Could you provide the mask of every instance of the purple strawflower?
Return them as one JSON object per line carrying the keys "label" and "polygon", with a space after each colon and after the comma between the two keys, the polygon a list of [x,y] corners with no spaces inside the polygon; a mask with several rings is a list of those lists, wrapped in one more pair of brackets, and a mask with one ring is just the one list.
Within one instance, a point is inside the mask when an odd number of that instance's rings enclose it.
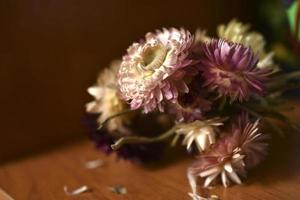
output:
{"label": "purple strawflower", "polygon": [[209,42],[203,44],[203,57],[201,61],[201,69],[204,82],[204,87],[211,91],[215,91],[219,97],[227,97],[231,102],[237,100],[241,102],[248,99],[251,95],[256,94],[260,95],[263,94],[265,86],[265,80],[271,71],[267,69],[261,69],[257,67],[258,58],[249,47],[246,47],[241,44],[231,42],[221,39],[213,39]]}

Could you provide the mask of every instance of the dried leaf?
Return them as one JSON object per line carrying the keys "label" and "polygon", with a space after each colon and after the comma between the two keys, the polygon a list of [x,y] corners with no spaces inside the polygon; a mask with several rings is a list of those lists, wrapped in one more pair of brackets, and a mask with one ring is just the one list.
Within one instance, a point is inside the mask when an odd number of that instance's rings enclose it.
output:
{"label": "dried leaf", "polygon": [[121,195],[127,194],[127,189],[125,187],[121,186],[111,186],[113,187],[109,187],[109,190],[113,193]]}
{"label": "dried leaf", "polygon": [[219,196],[215,195],[211,195],[210,198],[212,200],[220,200]]}
{"label": "dried leaf", "polygon": [[72,191],[69,191],[67,187],[68,186],[64,186],[64,191],[67,195],[72,196],[78,195],[91,190],[89,189],[91,188],[89,188],[85,185],[80,187],[79,188]]}
{"label": "dried leaf", "polygon": [[220,198],[216,195],[211,195],[211,196],[207,198],[205,197],[201,197],[200,195],[191,193],[188,193],[189,196],[194,200],[220,200]]}
{"label": "dried leaf", "polygon": [[102,166],[103,165],[103,161],[99,159],[94,160],[88,161],[84,163],[84,167],[88,169],[94,169]]}
{"label": "dried leaf", "polygon": [[13,200],[14,200],[12,197],[3,190],[0,188],[0,199]]}

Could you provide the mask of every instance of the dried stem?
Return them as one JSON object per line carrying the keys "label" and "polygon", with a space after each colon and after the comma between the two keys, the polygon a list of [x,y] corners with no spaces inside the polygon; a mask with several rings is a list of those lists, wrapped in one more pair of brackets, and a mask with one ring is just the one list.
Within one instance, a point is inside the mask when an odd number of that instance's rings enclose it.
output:
{"label": "dried stem", "polygon": [[110,116],[106,119],[100,124],[99,125],[98,129],[100,130],[101,129],[111,120],[122,115],[124,115],[132,112],[135,110],[131,110],[127,109],[129,110],[125,110],[116,114]]}
{"label": "dried stem", "polygon": [[284,132],[277,126],[270,121],[264,116],[263,116],[260,114],[254,111],[250,108],[249,108],[246,106],[240,105],[240,104],[236,106],[243,110],[247,112],[253,116],[254,116],[263,120],[264,123],[265,121],[265,123],[282,137],[284,137]]}
{"label": "dried stem", "polygon": [[282,89],[280,88],[284,86],[285,86],[287,81],[298,78],[299,80],[300,78],[300,70],[296,70],[298,71],[295,71],[283,74],[283,75],[276,76],[272,79],[274,80],[268,84],[267,87],[269,91],[274,91]]}
{"label": "dried stem", "polygon": [[148,138],[150,137],[141,137],[137,136],[123,137],[118,140],[110,147],[114,150],[120,149],[119,148],[126,144],[133,143],[150,143],[162,141],[167,139],[174,134],[176,129],[176,125],[164,133],[156,137]]}

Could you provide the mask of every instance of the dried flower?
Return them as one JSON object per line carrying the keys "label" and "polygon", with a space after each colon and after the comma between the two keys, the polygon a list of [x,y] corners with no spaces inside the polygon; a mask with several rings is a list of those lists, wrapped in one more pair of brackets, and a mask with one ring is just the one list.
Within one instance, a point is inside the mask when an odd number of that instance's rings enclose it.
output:
{"label": "dried flower", "polygon": [[[247,168],[256,166],[264,158],[267,152],[266,135],[259,132],[259,119],[253,123],[249,121],[248,116],[242,114],[235,125],[233,123],[231,132],[222,138],[209,150],[200,155],[197,160],[189,170],[188,175],[190,175],[190,180],[193,181],[193,177],[198,176],[205,178],[204,187],[209,186],[220,174],[223,185],[227,187],[231,181],[241,185],[241,180],[239,175],[245,175]],[[196,191],[194,187],[192,191]],[[191,185],[193,185],[192,181]]]}
{"label": "dried flower", "polygon": [[211,106],[212,102],[208,100],[209,94],[206,90],[202,88],[203,82],[202,84],[201,78],[198,74],[196,77],[195,76],[189,85],[188,84],[189,89],[189,93],[180,95],[177,102],[175,103],[168,103],[166,107],[167,107],[166,112],[168,114],[172,117],[178,122],[183,122],[187,123],[192,122],[196,120],[202,120],[205,115],[205,114],[211,110]]}
{"label": "dried flower", "polygon": [[262,94],[264,91],[264,82],[270,73],[270,70],[262,69],[257,68],[258,57],[256,57],[251,49],[240,44],[230,42],[220,39],[212,39],[210,43],[203,44],[204,55],[202,61],[202,76],[204,80],[204,86],[208,88],[209,91],[217,91],[218,97],[228,97],[232,103],[234,100],[242,101],[247,100],[253,94]]}
{"label": "dried flower", "polygon": [[267,53],[265,52],[265,48],[266,42],[262,34],[255,32],[249,31],[250,27],[249,25],[245,24],[242,23],[234,19],[230,21],[227,25],[223,24],[218,26],[217,31],[219,37],[223,39],[225,39],[232,42],[242,44],[247,47],[251,47],[255,55],[258,55],[259,59],[257,66],[259,68],[266,68],[277,69],[277,66],[274,64],[273,59],[273,52]]}
{"label": "dried flower", "polygon": [[207,100],[200,96],[196,96],[190,93],[179,98],[178,102],[168,104],[167,107],[168,114],[175,116],[176,121],[179,122],[192,122],[203,118],[203,114],[211,109],[211,103]]}
{"label": "dried flower", "polygon": [[190,147],[194,141],[199,151],[200,152],[201,152],[207,149],[210,145],[215,143],[216,139],[216,134],[218,131],[218,126],[222,126],[225,119],[223,118],[216,117],[211,119],[201,121],[199,120],[195,121],[191,123],[183,124],[179,124],[177,130],[176,128],[176,133],[179,135],[183,135],[184,137],[182,144],[186,146],[189,151]]}
{"label": "dried flower", "polygon": [[[120,113],[126,110],[127,108],[126,102],[122,101],[119,97],[118,93],[118,89],[116,81],[117,72],[120,66],[120,61],[116,61],[111,64],[110,68],[105,68],[98,78],[97,85],[88,88],[88,93],[94,97],[96,100],[91,102],[86,105],[86,111],[90,113],[102,113],[98,119],[99,124],[103,123],[106,119],[113,115]],[[111,119],[107,124],[107,129],[110,131],[115,131],[117,130],[122,132],[128,134],[129,131],[124,126],[130,122],[129,115],[124,115]]]}
{"label": "dried flower", "polygon": [[127,53],[124,57],[119,72],[119,77],[118,82],[123,99],[129,102],[133,110],[142,107],[145,113],[152,111],[158,107],[160,111],[164,110],[163,104],[165,101],[172,102],[176,102],[179,94],[182,93],[187,93],[189,90],[186,83],[186,78],[195,74],[195,70],[191,67],[196,61],[190,57],[193,41],[193,37],[190,32],[184,29],[179,29],[172,28],[170,29],[164,29],[155,33],[150,33],[146,34],[145,41],[138,43],[134,43],[128,48]]}
{"label": "dried flower", "polygon": [[195,36],[195,41],[196,43],[201,42],[199,43],[204,42],[208,42],[212,39],[207,35],[207,30],[203,29],[198,29],[200,28],[196,29]]}
{"label": "dried flower", "polygon": [[[118,158],[122,159],[129,160],[140,163],[144,163],[159,159],[163,150],[165,146],[163,143],[147,144],[128,144],[123,146],[117,150],[112,150],[111,145],[118,139],[123,136],[122,133],[118,132],[114,134],[108,132],[103,129],[99,130],[97,120],[100,114],[88,114],[85,118],[84,123],[88,130],[89,137],[95,144],[97,149],[108,155],[115,152]],[[143,133],[145,132],[140,132]]]}

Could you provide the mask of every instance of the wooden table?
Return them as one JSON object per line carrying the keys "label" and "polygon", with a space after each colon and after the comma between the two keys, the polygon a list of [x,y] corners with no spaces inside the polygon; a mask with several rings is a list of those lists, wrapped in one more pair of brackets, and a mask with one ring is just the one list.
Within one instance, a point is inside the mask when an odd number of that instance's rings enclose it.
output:
{"label": "wooden table", "polygon": [[[108,157],[96,151],[93,146],[89,141],[81,141],[81,142],[21,160],[5,164],[0,167],[0,186],[16,200],[124,200],[178,200],[191,199],[186,195],[190,190],[186,177],[186,169],[193,160],[190,158],[180,156],[177,160],[170,157],[167,161],[157,166],[145,167],[133,164],[127,161],[118,160],[113,156]],[[258,170],[254,171],[244,185],[234,186],[226,189],[222,187],[218,186],[209,191],[211,194],[215,194],[219,196],[221,200],[248,200],[252,199],[271,200],[295,200],[300,199],[300,157],[299,152],[300,140],[292,140],[298,143],[298,146],[294,145],[293,148],[286,150],[286,144],[284,141],[277,154],[273,152],[269,158]],[[83,185],[87,185],[92,190],[76,196],[67,196],[62,187],[67,186],[70,190],[78,188]],[[101,158],[104,162],[104,166],[93,169],[86,169],[83,164],[87,161]],[[128,191],[126,195],[119,195],[111,192],[108,187],[118,185],[126,187]],[[1,200],[6,198],[0,197]]]}

